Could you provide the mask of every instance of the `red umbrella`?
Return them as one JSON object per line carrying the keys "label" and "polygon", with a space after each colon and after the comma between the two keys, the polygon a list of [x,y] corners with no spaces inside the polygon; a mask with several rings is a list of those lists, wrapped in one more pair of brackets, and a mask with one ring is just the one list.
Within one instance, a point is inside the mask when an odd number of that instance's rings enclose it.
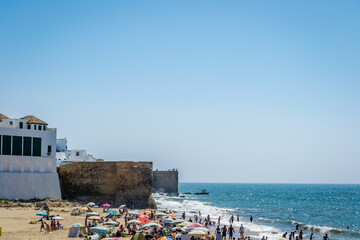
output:
{"label": "red umbrella", "polygon": [[149,218],[149,216],[145,215],[139,215],[138,218]]}
{"label": "red umbrella", "polygon": [[107,203],[102,205],[104,207],[110,207],[111,205]]}
{"label": "red umbrella", "polygon": [[185,227],[190,228],[194,228],[203,227],[205,226],[197,223],[192,223],[194,224],[191,224]]}

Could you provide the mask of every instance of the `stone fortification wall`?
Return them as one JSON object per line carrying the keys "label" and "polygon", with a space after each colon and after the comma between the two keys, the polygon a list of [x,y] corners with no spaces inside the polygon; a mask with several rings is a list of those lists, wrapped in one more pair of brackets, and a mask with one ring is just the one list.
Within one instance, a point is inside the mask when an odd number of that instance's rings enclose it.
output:
{"label": "stone fortification wall", "polygon": [[63,198],[85,201],[90,201],[98,203],[113,202],[116,207],[124,203],[129,207],[133,206],[136,208],[156,208],[156,204],[152,197],[152,162],[113,161],[115,162],[106,161],[108,162],[78,162],[72,163],[58,167],[58,172],[60,180],[61,189]]}
{"label": "stone fortification wall", "polygon": [[153,188],[158,191],[166,193],[178,194],[178,171],[176,170],[171,170],[167,171],[153,171]]}

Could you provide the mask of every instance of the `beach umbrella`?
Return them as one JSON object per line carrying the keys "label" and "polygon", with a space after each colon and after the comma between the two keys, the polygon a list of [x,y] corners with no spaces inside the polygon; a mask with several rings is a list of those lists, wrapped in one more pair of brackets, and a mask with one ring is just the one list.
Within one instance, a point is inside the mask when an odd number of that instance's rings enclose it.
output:
{"label": "beach umbrella", "polygon": [[59,221],[61,221],[65,219],[59,216],[56,216],[51,219]]}
{"label": "beach umbrella", "polygon": [[97,205],[93,202],[90,202],[86,205],[91,206]]}
{"label": "beach umbrella", "polygon": [[81,211],[85,211],[89,210],[88,207],[84,207],[80,208]]}
{"label": "beach umbrella", "polygon": [[156,223],[150,223],[146,224],[142,227],[144,228],[155,227],[159,227],[160,225]]}
{"label": "beach umbrella", "polygon": [[91,231],[98,233],[107,233],[107,229],[103,227],[99,226],[95,226],[97,227],[91,227],[90,230]]}
{"label": "beach umbrella", "polygon": [[114,221],[108,221],[103,224],[105,225],[117,225],[118,223]]}
{"label": "beach umbrella", "polygon": [[90,212],[85,215],[89,216],[99,216],[100,214],[96,212]]}
{"label": "beach umbrella", "polygon": [[166,216],[166,214],[164,213],[158,212],[160,213],[156,213],[155,216]]}
{"label": "beach umbrella", "polygon": [[106,203],[101,206],[105,207],[110,207],[111,205],[107,203]]}
{"label": "beach umbrella", "polygon": [[196,237],[200,237],[207,236],[208,234],[208,233],[203,231],[195,230],[196,231],[192,231],[188,233],[188,235]]}
{"label": "beach umbrella", "polygon": [[152,210],[150,209],[146,209],[145,208],[144,213],[149,214],[151,214]]}
{"label": "beach umbrella", "polygon": [[93,208],[99,208],[99,206],[98,205],[94,205]]}
{"label": "beach umbrella", "polygon": [[107,213],[112,214],[116,214],[118,212],[116,210],[110,209],[112,210],[108,210]]}
{"label": "beach umbrella", "polygon": [[176,231],[185,233],[186,231],[184,228],[180,227],[175,227],[171,228],[172,229],[170,230],[175,232]]}
{"label": "beach umbrella", "polygon": [[139,215],[138,211],[133,211],[131,212],[127,213],[130,215]]}
{"label": "beach umbrella", "polygon": [[172,213],[168,213],[170,214],[167,214],[167,216],[176,217],[176,214]]}
{"label": "beach umbrella", "polygon": [[76,223],[71,226],[73,227],[84,227],[84,225],[79,223]]}
{"label": "beach umbrella", "polygon": [[138,218],[149,218],[149,216],[142,214],[143,215],[139,215]]}
{"label": "beach umbrella", "polygon": [[203,227],[205,226],[198,223],[192,223],[192,224],[185,226],[188,228],[196,228]]}
{"label": "beach umbrella", "polygon": [[167,236],[163,236],[165,237],[158,238],[157,240],[173,240],[173,239]]}
{"label": "beach umbrella", "polygon": [[119,213],[110,213],[111,216],[123,216]]}
{"label": "beach umbrella", "polygon": [[35,215],[42,216],[47,216],[47,213],[43,212],[40,212]]}
{"label": "beach umbrella", "polygon": [[185,227],[193,223],[186,221],[185,221],[179,224],[178,225],[178,226],[183,227]]}
{"label": "beach umbrella", "polygon": [[97,216],[91,216],[87,219],[92,220],[101,220],[101,218]]}
{"label": "beach umbrella", "polygon": [[164,221],[166,223],[173,223],[174,220],[169,218],[163,218],[162,221]]}
{"label": "beach umbrella", "polygon": [[208,229],[204,227],[192,228],[184,227],[186,228],[184,228],[186,232],[197,231],[201,231],[206,232],[210,231]]}
{"label": "beach umbrella", "polygon": [[126,207],[126,205],[122,204],[124,205],[120,205],[119,208],[122,209]]}
{"label": "beach umbrella", "polygon": [[173,222],[173,224],[178,224],[181,223],[186,221],[182,219],[175,219]]}
{"label": "beach umbrella", "polygon": [[126,223],[130,224],[141,224],[141,222],[137,220],[131,220]]}

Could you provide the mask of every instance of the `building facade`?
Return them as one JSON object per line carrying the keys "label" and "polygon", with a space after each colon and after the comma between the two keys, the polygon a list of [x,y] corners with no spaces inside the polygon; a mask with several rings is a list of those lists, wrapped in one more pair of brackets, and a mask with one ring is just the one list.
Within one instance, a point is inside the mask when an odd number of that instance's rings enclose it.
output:
{"label": "building facade", "polygon": [[4,115],[0,114],[0,198],[7,199],[20,199],[27,200],[35,198],[38,199],[50,198],[61,199],[61,194],[59,180],[56,168],[56,128],[49,128],[47,123],[33,116],[26,116],[20,119],[9,118]]}
{"label": "building facade", "polygon": [[59,166],[70,163],[77,162],[86,162],[91,161],[89,162],[97,161],[97,159],[91,155],[87,154],[86,150],[79,150],[77,149],[69,150],[67,146],[67,140],[68,139],[65,138],[61,139],[57,139],[56,142],[56,152],[57,166]]}

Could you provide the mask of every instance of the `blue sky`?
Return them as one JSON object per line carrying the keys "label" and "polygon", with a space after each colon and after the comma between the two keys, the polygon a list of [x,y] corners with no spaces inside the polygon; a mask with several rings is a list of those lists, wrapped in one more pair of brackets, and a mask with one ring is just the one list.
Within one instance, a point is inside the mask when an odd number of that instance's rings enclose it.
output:
{"label": "blue sky", "polygon": [[58,137],[67,137],[71,148],[84,148],[96,157],[111,160],[151,160],[158,169],[179,168],[180,180],[186,182],[274,182],[297,183],[360,183],[360,105],[360,1],[114,1],[0,1],[0,112],[10,117],[21,117],[32,113],[58,129]]}

